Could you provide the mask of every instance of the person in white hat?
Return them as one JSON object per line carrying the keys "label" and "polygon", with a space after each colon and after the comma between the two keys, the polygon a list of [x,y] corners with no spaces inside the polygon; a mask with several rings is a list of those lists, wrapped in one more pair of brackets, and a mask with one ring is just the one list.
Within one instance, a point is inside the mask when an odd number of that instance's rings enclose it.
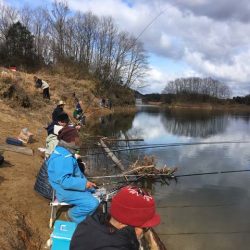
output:
{"label": "person in white hat", "polygon": [[56,123],[58,122],[57,118],[59,117],[57,116],[64,112],[64,108],[65,102],[61,100],[57,103],[57,105],[52,114],[52,121]]}

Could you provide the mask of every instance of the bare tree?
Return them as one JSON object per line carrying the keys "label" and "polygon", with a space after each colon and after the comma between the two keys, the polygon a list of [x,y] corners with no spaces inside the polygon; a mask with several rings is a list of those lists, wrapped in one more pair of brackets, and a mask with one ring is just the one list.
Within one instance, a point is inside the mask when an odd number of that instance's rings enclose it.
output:
{"label": "bare tree", "polygon": [[52,5],[52,11],[48,13],[47,17],[50,24],[51,29],[50,31],[50,35],[54,37],[54,41],[53,45],[56,52],[56,56],[61,57],[65,56],[64,55],[65,49],[65,30],[66,26],[67,16],[69,13],[69,9],[67,3],[68,2],[60,1],[54,1]]}
{"label": "bare tree", "polygon": [[6,33],[8,29],[13,23],[17,21],[18,13],[18,11],[14,8],[8,6],[0,3],[0,42],[2,42],[5,40],[6,34]]}
{"label": "bare tree", "polygon": [[30,30],[32,30],[32,22],[34,21],[33,14],[33,10],[27,5],[26,5],[20,10],[19,15],[20,22],[23,24],[21,25],[23,25]]}
{"label": "bare tree", "polygon": [[196,77],[191,77],[189,78],[180,78],[173,81],[168,82],[163,92],[163,93],[174,94],[188,94],[186,95],[194,94],[205,95],[218,98],[226,98],[230,97],[230,91],[229,87],[225,84],[217,80],[215,80],[211,78],[204,78],[204,79]]}
{"label": "bare tree", "polygon": [[38,58],[43,59],[44,63],[49,64],[56,65],[59,60],[70,59],[70,62],[75,63],[81,66],[83,71],[94,75],[94,77],[99,79],[101,83],[107,84],[111,87],[116,84],[118,84],[129,87],[140,82],[144,76],[147,68],[147,57],[142,44],[128,33],[119,31],[114,21],[111,17],[98,17],[91,12],[83,13],[78,12],[69,14],[70,12],[67,2],[57,0],[53,2],[51,10],[40,7],[33,9],[27,6],[23,7],[19,12],[11,8],[0,4],[0,39],[4,40],[6,29],[18,18],[25,27],[33,33],[34,37],[35,51]]}

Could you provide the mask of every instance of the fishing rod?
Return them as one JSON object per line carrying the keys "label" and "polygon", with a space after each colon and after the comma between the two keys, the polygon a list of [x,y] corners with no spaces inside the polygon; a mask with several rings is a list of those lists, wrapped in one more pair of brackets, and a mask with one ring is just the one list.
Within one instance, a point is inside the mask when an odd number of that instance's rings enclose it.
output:
{"label": "fishing rod", "polygon": [[197,173],[187,174],[175,175],[176,178],[183,177],[197,176],[210,175],[221,174],[236,173],[246,172],[250,172],[250,169],[243,169],[239,170],[233,170],[219,171],[205,172]]}
{"label": "fishing rod", "polygon": [[[199,142],[175,143],[162,143],[140,144],[136,144],[136,147],[131,147],[131,146],[128,148],[128,146],[126,145],[120,145],[116,146],[110,145],[110,148],[114,147],[119,149],[117,150],[119,150],[122,148],[135,149],[138,149],[138,147],[146,148],[161,147],[168,147],[175,146],[190,145],[190,146],[194,145],[219,144],[228,144],[233,143],[231,144],[238,143],[250,143],[250,141],[216,141],[214,142]],[[95,144],[94,145],[88,144],[92,146],[90,147],[81,147],[79,148],[84,149],[99,148],[101,147]],[[123,149],[126,150],[128,150],[127,149]]]}
{"label": "fishing rod", "polygon": [[173,173],[171,174],[160,174],[162,173],[151,174],[147,173],[143,174],[133,174],[125,175],[127,174],[111,175],[101,176],[97,176],[87,177],[90,179],[96,179],[115,178],[121,178],[126,176],[127,177],[145,177],[150,176],[160,178],[158,177],[163,177],[176,178],[185,177],[196,176],[211,175],[220,174],[237,173],[246,172],[250,172],[250,169],[242,169],[240,170],[232,170],[218,171],[206,172],[196,173],[186,174],[174,175]]}
{"label": "fishing rod", "polygon": [[248,234],[249,236],[250,231],[216,231],[212,232],[185,232],[169,233],[159,233],[160,236],[170,236],[187,235],[210,235],[217,234],[215,235],[222,234],[224,235],[229,234]]}
{"label": "fishing rod", "polygon": [[[246,143],[250,143],[250,141],[219,141],[215,142],[199,142],[181,143],[162,144],[152,144],[147,146],[131,147],[126,147],[128,148],[110,150],[110,152],[120,152],[124,151],[141,150],[148,149],[173,147],[186,146],[204,145],[208,145],[225,144],[229,144]],[[97,152],[99,153],[95,153],[84,155],[86,156],[80,156],[83,158],[90,156],[97,155],[101,155],[106,153],[104,152]]]}

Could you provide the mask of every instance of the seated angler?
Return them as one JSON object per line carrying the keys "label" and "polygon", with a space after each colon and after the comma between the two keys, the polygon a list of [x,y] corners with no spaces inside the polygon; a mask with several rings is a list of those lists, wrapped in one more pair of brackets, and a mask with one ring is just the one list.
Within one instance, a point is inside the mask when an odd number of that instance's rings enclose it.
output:
{"label": "seated angler", "polygon": [[103,216],[97,212],[92,215],[87,217],[87,219],[79,224],[78,225],[74,233],[71,241],[70,250],[97,250],[101,249],[110,250],[139,250],[139,240],[148,229],[157,225],[160,223],[160,217],[156,212],[155,202],[153,197],[144,190],[140,188],[131,186],[126,186],[119,191],[113,198],[111,202],[110,213],[110,217],[103,218]]}
{"label": "seated angler", "polygon": [[54,190],[55,190],[57,199],[61,202],[65,202],[72,205],[67,214],[70,220],[79,223],[85,219],[87,215],[92,214],[96,209],[99,203],[97,199],[92,195],[93,189],[96,185],[93,183],[88,181],[80,169],[76,159],[79,155],[75,154],[79,148],[77,147],[80,143],[79,136],[77,130],[73,127],[67,125],[61,129],[58,136],[59,142],[48,160],[48,171],[49,181]]}
{"label": "seated angler", "polygon": [[62,113],[64,113],[64,109],[65,103],[64,101],[60,100],[57,104],[56,108],[53,110],[52,115],[52,121],[54,122],[58,122],[58,116]]}

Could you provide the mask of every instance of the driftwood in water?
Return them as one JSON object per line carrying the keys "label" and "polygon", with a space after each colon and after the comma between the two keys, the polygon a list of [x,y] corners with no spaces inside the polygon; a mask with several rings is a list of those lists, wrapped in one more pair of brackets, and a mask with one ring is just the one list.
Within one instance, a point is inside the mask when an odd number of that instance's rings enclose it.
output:
{"label": "driftwood in water", "polygon": [[125,168],[124,167],[120,160],[116,157],[114,153],[112,153],[110,149],[107,146],[101,138],[100,140],[100,144],[107,154],[118,167],[119,167],[123,172]]}
{"label": "driftwood in water", "polygon": [[148,243],[150,249],[153,250],[167,250],[167,249],[164,244],[161,240],[158,235],[154,230],[155,229],[151,228],[145,233],[144,232],[144,237],[147,242],[147,245]]}
{"label": "driftwood in water", "polygon": [[4,144],[0,144],[0,150],[6,151],[10,151],[18,153],[22,153],[23,154],[32,156],[33,154],[33,150],[31,149],[30,148],[11,145]]}
{"label": "driftwood in water", "polygon": [[137,172],[137,173],[142,170],[145,170],[155,168],[155,166],[154,165],[150,165],[148,166],[144,166],[134,167],[134,168],[122,173],[124,175],[125,175]]}
{"label": "driftwood in water", "polygon": [[127,171],[122,173],[124,176],[134,174],[140,176],[150,177],[159,176],[161,175],[166,177],[168,176],[170,177],[176,172],[177,168],[170,168],[166,166],[165,166],[162,168],[158,169],[155,165],[141,166],[136,167],[136,164],[135,164]]}

